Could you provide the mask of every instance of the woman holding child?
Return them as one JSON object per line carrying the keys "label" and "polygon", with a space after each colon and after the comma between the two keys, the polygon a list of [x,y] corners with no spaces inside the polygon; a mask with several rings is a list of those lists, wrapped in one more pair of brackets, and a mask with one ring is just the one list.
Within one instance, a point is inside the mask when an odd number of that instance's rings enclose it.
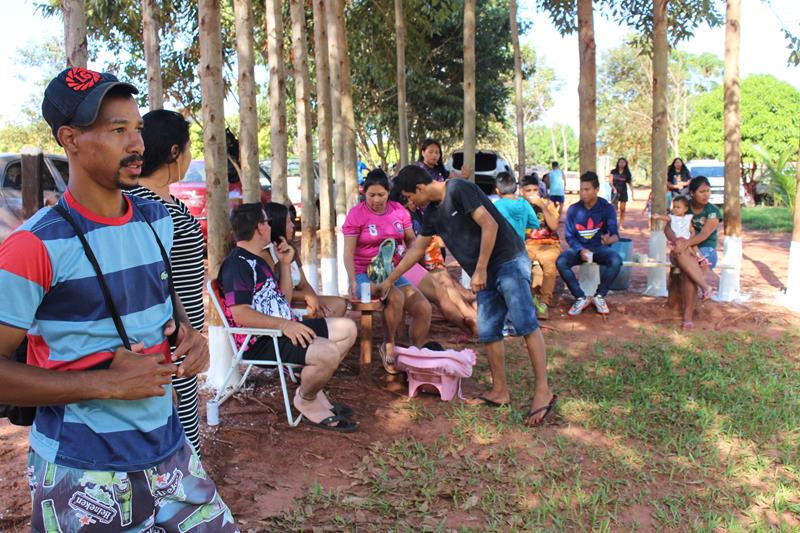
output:
{"label": "woman holding child", "polygon": [[378,296],[386,299],[383,315],[385,326],[385,341],[379,349],[385,369],[390,373],[395,373],[392,356],[395,344],[397,331],[406,312],[411,318],[410,335],[412,343],[417,346],[423,346],[427,339],[431,317],[431,305],[421,292],[405,277],[400,277],[386,295],[376,295],[377,284],[384,279],[370,279],[368,269],[377,262],[379,267],[382,258],[390,259],[394,265],[398,264],[405,248],[411,244],[415,237],[409,212],[400,204],[389,200],[390,184],[384,171],[377,168],[368,174],[363,185],[365,199],[350,210],[342,228],[345,243],[344,260],[350,286],[350,295],[353,300],[359,300],[359,288],[362,283],[370,283],[373,297]]}
{"label": "woman holding child", "polygon": [[688,187],[691,197],[688,213],[692,215],[691,226],[693,231],[688,238],[677,235],[670,221],[665,228],[665,235],[672,245],[671,259],[681,270],[681,292],[683,304],[683,330],[693,329],[693,314],[699,288],[703,290],[704,299],[710,297],[711,293],[705,281],[705,275],[709,268],[713,269],[717,263],[717,232],[722,219],[722,213],[718,208],[709,202],[711,191],[709,180],[701,175],[692,179]]}

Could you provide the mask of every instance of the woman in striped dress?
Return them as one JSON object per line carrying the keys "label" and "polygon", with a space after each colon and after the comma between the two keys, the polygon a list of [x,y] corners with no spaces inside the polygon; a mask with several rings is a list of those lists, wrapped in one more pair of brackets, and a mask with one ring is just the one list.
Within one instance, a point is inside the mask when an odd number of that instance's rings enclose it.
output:
{"label": "woman in striped dress", "polygon": [[[172,218],[174,227],[174,235],[171,259],[174,286],[193,328],[202,333],[204,325],[203,285],[205,276],[204,267],[205,244],[199,223],[191,214],[185,204],[170,194],[169,184],[179,181],[185,174],[191,160],[188,123],[179,113],[165,110],[155,110],[144,115],[142,135],[145,147],[144,158],[139,186],[126,192],[140,197],[159,201],[166,207]],[[173,383],[178,399],[178,415],[188,438],[198,453],[200,442],[197,377],[180,378],[173,376]]]}

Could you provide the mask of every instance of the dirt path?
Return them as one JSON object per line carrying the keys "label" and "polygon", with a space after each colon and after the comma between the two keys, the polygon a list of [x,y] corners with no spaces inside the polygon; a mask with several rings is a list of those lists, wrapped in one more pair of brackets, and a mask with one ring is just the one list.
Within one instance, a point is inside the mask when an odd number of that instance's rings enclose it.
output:
{"label": "dirt path", "polygon": [[[217,482],[221,493],[247,532],[250,524],[293,508],[294,501],[316,487],[347,490],[352,481],[344,472],[365,460],[374,442],[388,442],[403,436],[430,443],[449,430],[445,417],[438,416],[445,407],[432,396],[412,405],[407,400],[402,382],[387,382],[379,363],[374,364],[370,376],[357,376],[357,355],[354,349],[329,387],[333,397],[354,407],[361,431],[343,436],[301,426],[293,430],[287,426],[276,381],[265,372],[257,373],[248,393],[227,402],[221,410],[222,425],[204,432],[203,445],[204,463]],[[589,312],[575,319],[564,316],[572,298],[561,298],[544,328],[552,365],[563,365],[571,359],[588,357],[598,339],[636,339],[655,332],[672,334],[680,322],[666,310],[664,299],[647,298],[638,293],[646,282],[642,268],[633,275],[630,292],[612,293],[608,299],[612,312],[608,320]],[[776,294],[787,278],[789,235],[749,231],[745,236],[741,288],[750,298],[746,305],[708,303],[699,308],[696,325],[700,333],[731,329],[756,329],[780,335],[788,323],[798,323],[797,317],[772,304]],[[29,531],[30,501],[26,479],[27,430],[11,426],[2,420],[0,430],[0,531]],[[647,251],[647,221],[641,213],[642,202],[629,203],[627,226],[622,235],[633,239],[636,251]],[[431,338],[447,341],[457,333],[437,315],[433,320]],[[580,429],[545,428],[541,439],[556,438],[557,434]],[[474,379],[465,383],[465,394],[477,392],[481,386]],[[525,361],[518,364],[522,372],[530,371]],[[482,360],[485,352],[473,344]],[[647,197],[644,191],[636,191],[639,198]]]}

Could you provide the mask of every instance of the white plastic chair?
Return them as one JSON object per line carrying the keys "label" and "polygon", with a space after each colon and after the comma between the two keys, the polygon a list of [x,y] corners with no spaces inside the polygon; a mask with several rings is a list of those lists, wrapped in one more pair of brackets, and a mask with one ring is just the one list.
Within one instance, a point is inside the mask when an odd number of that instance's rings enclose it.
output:
{"label": "white plastic chair", "polygon": [[[231,345],[234,355],[231,362],[231,367],[214,399],[220,405],[226,400],[241,389],[254,366],[275,366],[280,380],[287,419],[290,426],[295,427],[300,423],[303,415],[299,415],[293,419],[284,370],[287,370],[292,382],[298,383],[292,368],[302,368],[302,365],[282,362],[278,343],[278,339],[282,334],[281,330],[256,328],[232,327],[225,315],[222,308],[219,287],[216,280],[209,280],[207,284],[209,296],[216,310],[222,321],[226,336]],[[245,351],[252,336],[271,336],[274,344],[276,361],[244,359]],[[229,383],[240,363],[248,366],[238,383],[234,385]],[[237,347],[234,335],[246,335],[241,347]]]}

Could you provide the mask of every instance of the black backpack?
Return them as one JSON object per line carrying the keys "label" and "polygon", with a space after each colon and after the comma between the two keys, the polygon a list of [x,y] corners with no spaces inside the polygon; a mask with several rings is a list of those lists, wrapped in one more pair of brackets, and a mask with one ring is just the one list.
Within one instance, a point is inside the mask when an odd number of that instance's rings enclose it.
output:
{"label": "black backpack", "polygon": [[[84,235],[72,217],[61,204],[57,204],[52,208],[63,217],[73,228],[82,244],[87,258],[94,268],[99,285],[109,309],[115,326],[124,346],[130,351],[131,346],[123,324],[96,258]],[[11,424],[22,426],[31,426],[34,420],[36,412],[36,407],[0,404],[0,418],[7,418]],[[173,277],[169,257],[159,237],[147,218],[143,217],[150,228],[158,244],[167,273],[170,295],[173,307],[173,317],[177,327],[179,323],[177,309],[177,298],[173,284]],[[10,359],[14,362],[27,364],[27,356],[28,342],[27,337],[18,347]],[[110,360],[90,368],[95,369],[107,368],[110,366]],[[170,342],[174,345],[177,338],[178,327],[170,337]]]}

